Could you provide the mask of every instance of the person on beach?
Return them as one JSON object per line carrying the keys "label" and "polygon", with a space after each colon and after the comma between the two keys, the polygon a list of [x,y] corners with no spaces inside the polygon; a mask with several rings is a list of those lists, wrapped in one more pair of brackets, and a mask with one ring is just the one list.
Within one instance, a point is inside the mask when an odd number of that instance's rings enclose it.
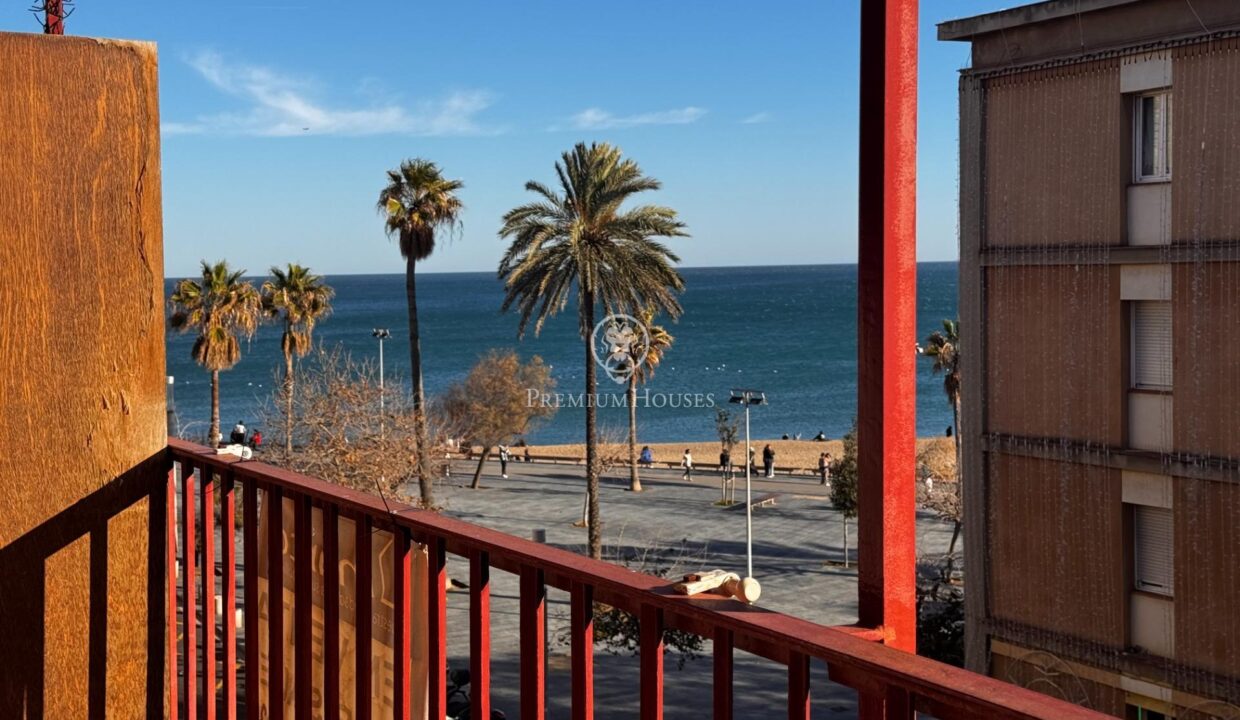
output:
{"label": "person on beach", "polygon": [[764,447],[763,454],[763,460],[765,475],[766,478],[773,478],[773,472],[775,453],[769,443]]}
{"label": "person on beach", "polygon": [[643,446],[639,459],[639,464],[648,467],[653,466],[653,459],[652,452],[649,446]]}
{"label": "person on beach", "polygon": [[830,486],[830,479],[831,453],[821,453],[819,460],[819,469],[821,480],[821,485],[826,486]]}
{"label": "person on beach", "polygon": [[230,440],[232,444],[244,444],[246,439],[247,430],[244,424],[244,421],[238,421],[232,430],[230,436]]}
{"label": "person on beach", "polygon": [[688,482],[692,482],[693,459],[689,448],[686,448],[682,457],[682,466],[684,470],[682,478]]}
{"label": "person on beach", "polygon": [[821,442],[825,442],[827,439],[823,431],[820,430],[818,434],[813,438],[814,441]]}
{"label": "person on beach", "polygon": [[508,446],[502,444],[498,446],[501,469],[501,478],[508,478],[507,471],[507,467],[510,457],[510,451]]}
{"label": "person on beach", "polygon": [[719,458],[719,468],[722,479],[730,479],[732,469],[731,464],[730,451],[726,448],[722,448]]}

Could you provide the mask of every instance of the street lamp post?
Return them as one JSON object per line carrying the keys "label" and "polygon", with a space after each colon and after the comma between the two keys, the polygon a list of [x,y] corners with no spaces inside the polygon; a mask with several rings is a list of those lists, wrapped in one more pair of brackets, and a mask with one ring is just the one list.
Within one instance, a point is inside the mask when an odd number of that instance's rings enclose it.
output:
{"label": "street lamp post", "polygon": [[385,419],[384,378],[384,341],[390,338],[390,333],[388,329],[384,328],[376,328],[372,330],[372,336],[379,341],[379,380],[380,402],[381,436],[382,438]]}
{"label": "street lamp post", "polygon": [[751,456],[750,423],[749,406],[766,404],[765,392],[749,389],[732,389],[730,403],[743,405],[745,413],[745,436],[746,442],[745,465],[746,495],[746,532],[747,574],[742,583],[742,590],[747,599],[752,594],[752,601],[756,600],[761,590],[757,581],[753,576],[752,539]]}

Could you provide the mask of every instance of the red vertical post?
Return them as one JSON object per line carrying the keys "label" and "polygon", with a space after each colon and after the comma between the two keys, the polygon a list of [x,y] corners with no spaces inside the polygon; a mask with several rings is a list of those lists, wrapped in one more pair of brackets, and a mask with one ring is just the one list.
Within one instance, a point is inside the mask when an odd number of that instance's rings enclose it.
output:
{"label": "red vertical post", "polygon": [[268,521],[267,551],[268,587],[268,718],[284,718],[284,642],[283,601],[284,592],[283,569],[283,516],[282,489],[273,486],[266,491],[265,510]]}
{"label": "red vertical post", "polygon": [[200,473],[203,554],[202,567],[201,612],[203,632],[202,645],[203,654],[202,677],[204,716],[207,720],[216,720],[216,650],[215,585],[215,514],[214,487],[212,474],[205,466]]}
{"label": "red vertical post", "polygon": [[713,638],[713,720],[731,720],[733,715],[733,633],[725,628],[717,626]]}
{"label": "red vertical post", "polygon": [[235,480],[232,471],[226,471],[221,480],[221,529],[223,576],[223,616],[221,620],[222,639],[224,654],[222,675],[223,679],[224,717],[228,720],[235,720],[237,709],[236,647],[236,553],[235,530]]}
{"label": "red vertical post", "polygon": [[322,511],[324,559],[324,693],[324,718],[340,717],[340,635],[339,612],[340,607],[339,576],[339,525],[336,505],[326,504]]}
{"label": "red vertical post", "polygon": [[809,658],[801,653],[793,651],[789,653],[788,672],[788,714],[789,720],[807,720],[811,717],[809,679]]}
{"label": "red vertical post", "polygon": [[245,656],[245,692],[247,720],[259,720],[261,703],[260,692],[260,674],[261,668],[259,619],[260,619],[258,580],[259,550],[258,527],[258,490],[254,480],[247,479],[243,486],[243,564]]}
{"label": "red vertical post", "polygon": [[533,567],[523,566],[520,575],[520,689],[521,717],[526,720],[545,720],[545,631],[546,591],[543,572]]}
{"label": "red vertical post", "polygon": [[434,720],[443,720],[447,712],[446,675],[447,651],[446,596],[447,581],[446,564],[446,548],[443,539],[433,537],[428,540],[427,588],[428,594],[429,708],[429,719]]}
{"label": "red vertical post", "polygon": [[166,531],[167,535],[166,548],[166,569],[168,598],[167,623],[168,710],[170,720],[178,720],[179,714],[178,702],[179,676],[177,642],[177,563],[176,504],[176,470],[174,466],[168,470],[166,496]]}
{"label": "red vertical post", "polygon": [[663,720],[663,677],[664,639],[663,616],[661,609],[643,604],[639,619],[640,645],[639,649],[640,663],[640,720]]}
{"label": "red vertical post", "polygon": [[470,554],[470,653],[471,717],[480,718],[490,718],[490,648],[490,569],[488,552],[475,551]]}
{"label": "red vertical post", "polygon": [[355,520],[356,534],[355,580],[356,634],[354,715],[357,720],[371,720],[372,660],[372,528],[369,516],[360,516]]}
{"label": "red vertical post", "polygon": [[574,582],[571,589],[570,606],[571,698],[571,720],[593,720],[593,588],[585,583]]}
{"label": "red vertical post", "polygon": [[858,466],[859,622],[864,626],[882,629],[886,644],[910,652],[915,651],[915,517],[914,512],[916,351],[916,137],[918,0],[869,0],[861,3],[859,249]]}
{"label": "red vertical post", "polygon": [[313,712],[313,652],[312,575],[313,569],[312,546],[312,510],[310,498],[296,495],[293,499],[295,513],[294,518],[294,620],[294,681],[295,717],[299,720],[311,720]]}
{"label": "red vertical post", "polygon": [[394,597],[393,628],[394,640],[393,651],[394,661],[393,665],[394,713],[395,720],[405,720],[410,717],[412,699],[411,672],[411,589],[412,555],[410,538],[406,529],[398,527],[393,529],[394,541]]}
{"label": "red vertical post", "polygon": [[197,716],[197,646],[195,609],[196,603],[196,549],[194,497],[194,471],[191,464],[182,461],[182,506],[183,614],[182,621],[185,682],[185,719],[194,720]]}
{"label": "red vertical post", "polygon": [[44,30],[45,34],[64,35],[64,20],[65,16],[62,0],[44,0],[44,9],[45,13],[44,26]]}

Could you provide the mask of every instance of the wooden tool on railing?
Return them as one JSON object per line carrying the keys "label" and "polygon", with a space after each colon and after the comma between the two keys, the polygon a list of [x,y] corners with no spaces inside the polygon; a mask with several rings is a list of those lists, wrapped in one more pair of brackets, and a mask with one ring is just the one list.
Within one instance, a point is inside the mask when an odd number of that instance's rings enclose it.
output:
{"label": "wooden tool on railing", "polygon": [[693,595],[705,592],[732,597],[743,602],[752,604],[759,599],[761,590],[758,582],[752,578],[741,578],[735,573],[717,569],[714,570],[686,575],[682,581],[675,584],[673,589],[680,594]]}

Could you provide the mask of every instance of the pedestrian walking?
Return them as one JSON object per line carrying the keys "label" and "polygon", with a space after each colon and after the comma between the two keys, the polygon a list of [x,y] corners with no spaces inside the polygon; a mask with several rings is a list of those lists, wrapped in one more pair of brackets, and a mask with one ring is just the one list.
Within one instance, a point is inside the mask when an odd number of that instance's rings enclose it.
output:
{"label": "pedestrian walking", "polygon": [[769,444],[764,447],[763,454],[763,461],[765,473],[765,477],[769,478],[773,478],[773,470],[774,466],[775,452]]}
{"label": "pedestrian walking", "polygon": [[682,467],[684,470],[682,479],[692,483],[693,460],[690,449],[686,448],[682,457]]}
{"label": "pedestrian walking", "polygon": [[819,471],[821,479],[821,485],[825,486],[829,486],[830,482],[830,470],[832,457],[830,453],[821,453],[819,460]]}
{"label": "pedestrian walking", "polygon": [[719,468],[722,479],[730,479],[732,470],[730,455],[730,451],[725,447],[721,452],[719,458]]}
{"label": "pedestrian walking", "polygon": [[502,478],[508,478],[507,471],[507,465],[510,458],[510,451],[507,445],[498,445],[499,453],[499,458],[501,466],[501,474]]}

